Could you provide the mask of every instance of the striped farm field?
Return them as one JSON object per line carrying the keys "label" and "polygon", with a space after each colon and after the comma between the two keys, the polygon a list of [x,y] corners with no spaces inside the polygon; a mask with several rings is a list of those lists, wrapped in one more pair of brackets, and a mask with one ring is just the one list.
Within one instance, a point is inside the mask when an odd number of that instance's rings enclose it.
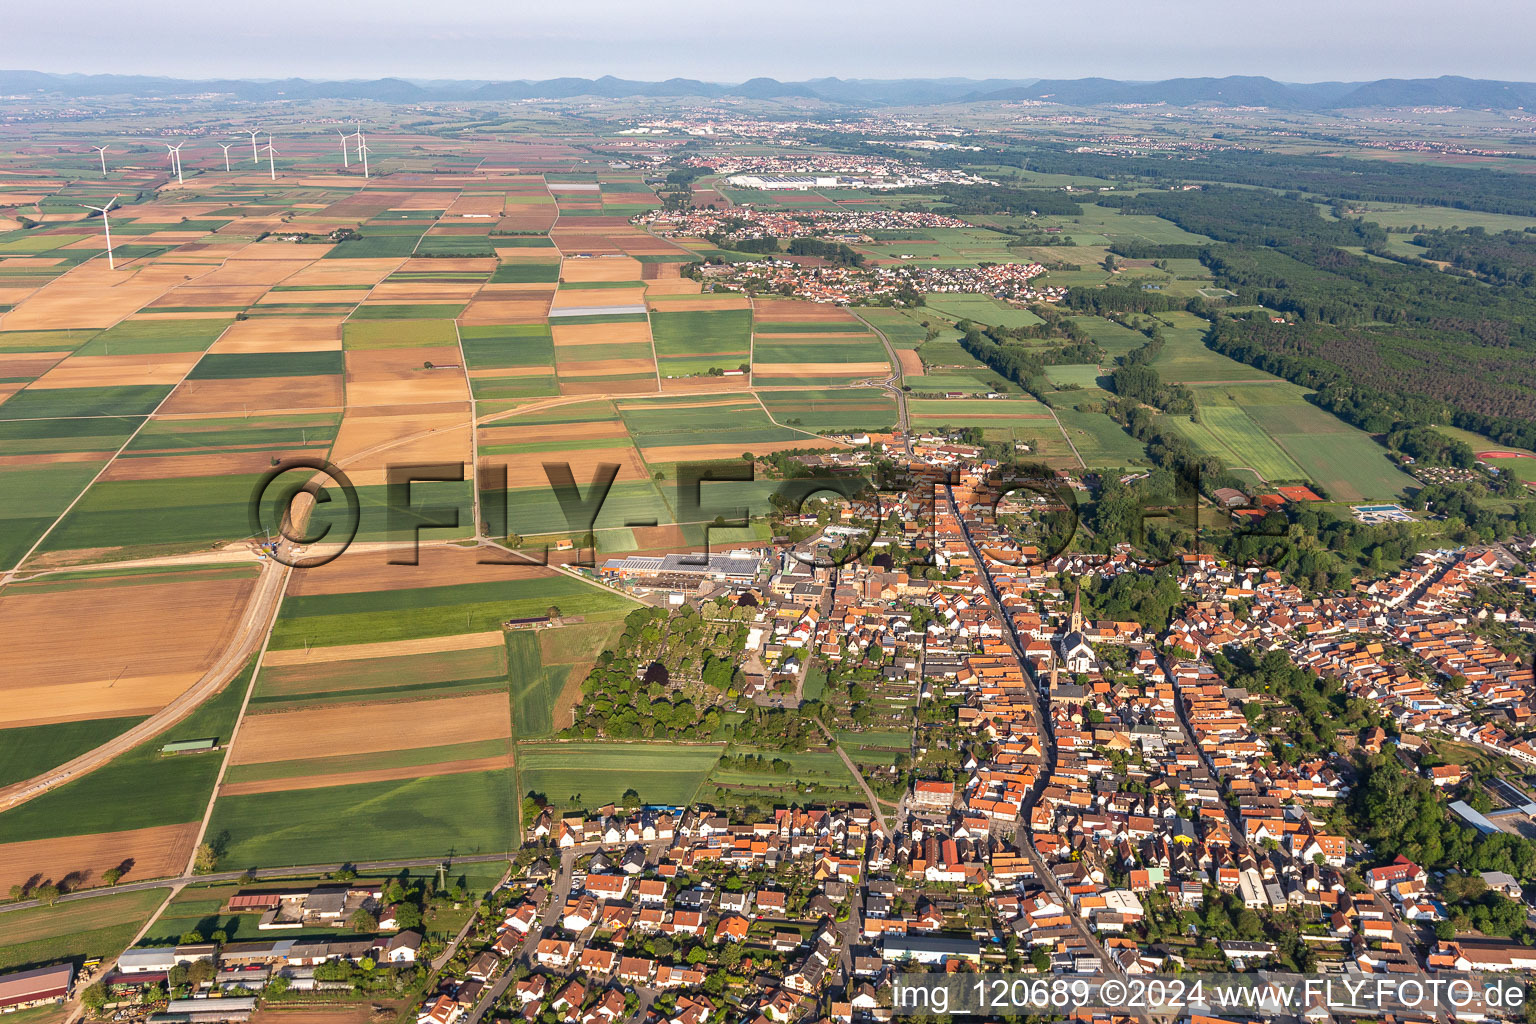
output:
{"label": "striped farm field", "polygon": [[[411,688],[428,684],[506,676],[506,660],[499,634],[473,634],[454,638],[485,637],[498,641],[495,646],[412,654],[398,654],[333,661],[319,661],[313,664],[275,665],[269,661],[263,668],[254,700],[258,703],[264,698],[291,698],[323,693],[347,693],[351,691],[385,691]],[[316,652],[330,651],[336,648],[310,648]],[[365,645],[383,647],[391,645]]]}
{"label": "striped farm field", "polygon": [[[383,640],[399,640],[495,630],[506,619],[542,615],[550,605],[558,605],[564,614],[594,616],[628,610],[629,602],[601,588],[552,573],[548,576],[460,585],[285,598],[269,647],[278,650],[314,645],[325,646]],[[547,486],[536,489],[548,494]]]}
{"label": "striped farm field", "polygon": [[815,389],[763,392],[761,398],[776,420],[789,425],[816,431],[878,431],[890,428],[897,422],[897,409],[895,401],[887,391],[874,388],[851,389]]}
{"label": "striped farm field", "polygon": [[228,834],[227,861],[236,864],[317,863],[371,859],[387,859],[504,852],[516,844],[516,805],[511,768],[219,797],[215,804],[209,834]]}

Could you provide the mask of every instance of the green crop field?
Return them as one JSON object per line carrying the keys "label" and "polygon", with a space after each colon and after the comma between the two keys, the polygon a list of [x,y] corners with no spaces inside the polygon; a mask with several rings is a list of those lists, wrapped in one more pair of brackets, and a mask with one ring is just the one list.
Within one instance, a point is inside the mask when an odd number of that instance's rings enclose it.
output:
{"label": "green crop field", "polygon": [[979,295],[959,295],[943,293],[931,293],[924,298],[927,307],[957,319],[967,319],[980,324],[1010,328],[1036,325],[1042,322],[1038,317],[1026,310],[1012,308],[989,296]]}
{"label": "green crop field", "polygon": [[358,320],[354,318],[343,326],[343,347],[348,350],[364,350],[441,345],[455,345],[458,337],[452,319],[390,320]]}
{"label": "green crop field", "polygon": [[1277,381],[1276,377],[1225,356],[1206,347],[1203,338],[1209,326],[1206,321],[1186,312],[1175,311],[1157,314],[1157,318],[1167,324],[1161,329],[1165,340],[1164,350],[1151,364],[1166,381],[1190,383],[1213,382],[1254,382]]}
{"label": "green crop field", "polygon": [[251,535],[249,504],[259,479],[255,474],[164,479],[97,481],[46,538],[42,550],[53,551],[101,547],[187,549],[222,540],[237,540]]}
{"label": "green crop field", "polygon": [[238,448],[277,448],[325,446],[335,437],[341,414],[323,412],[249,418],[156,419],[144,425],[124,453],[206,450],[230,450]]}
{"label": "green crop field", "polygon": [[93,461],[0,469],[0,565],[8,569],[19,561],[106,463]]}
{"label": "green crop field", "polygon": [[1199,422],[1192,422],[1186,417],[1164,417],[1181,433],[1206,452],[1220,459],[1230,469],[1250,469],[1264,481],[1280,481],[1297,479],[1304,475],[1302,469],[1240,407],[1229,405],[1210,405],[1199,409]]}
{"label": "green crop field", "polygon": [[225,863],[243,866],[483,854],[502,852],[518,844],[511,769],[279,792],[220,797],[215,806],[209,834],[228,833]]}
{"label": "green crop field", "polygon": [[634,788],[643,803],[674,805],[689,804],[719,758],[720,746],[694,746],[666,743],[578,742],[574,743],[519,743],[515,755],[520,796],[529,792],[542,793],[558,809],[594,808],[621,801],[626,790]]}
{"label": "green crop field", "polygon": [[751,312],[743,309],[667,312],[657,311],[650,314],[651,331],[658,357],[696,355],[715,355],[738,354],[745,356],[749,348],[751,328]]}
{"label": "green crop field", "polygon": [[534,366],[553,366],[555,355],[549,328],[543,325],[505,325],[501,326],[464,326],[459,329],[462,346],[468,367],[472,369]]}
{"label": "green crop field", "polygon": [[761,393],[761,399],[779,422],[809,430],[827,432],[882,430],[892,427],[897,421],[896,403],[889,393],[881,389],[860,388],[856,389],[814,389]]}
{"label": "green crop field", "polygon": [[1075,385],[1080,388],[1090,388],[1097,387],[1100,370],[1096,364],[1067,364],[1046,366],[1046,378],[1053,386],[1060,387]]}
{"label": "green crop field", "polygon": [[929,318],[920,311],[912,312],[892,308],[870,307],[858,310],[857,315],[883,333],[892,346],[901,349],[914,349],[924,342],[927,332],[919,321]]}
{"label": "green crop field", "polygon": [[[1305,389],[1276,379],[1272,383],[1232,385],[1203,384],[1193,388],[1202,419],[1218,432],[1217,440],[1202,443],[1229,446],[1226,454],[1210,449],[1231,466],[1247,466],[1253,463],[1236,461],[1239,452],[1272,460],[1277,449],[1285,458],[1274,462],[1275,476],[1253,465],[1267,479],[1287,479],[1277,473],[1284,463],[1297,467],[1288,471],[1321,485],[1333,499],[1348,501],[1394,499],[1414,481],[1388,460],[1385,450],[1368,435],[1307,401]],[[1195,425],[1179,422],[1181,432]]]}
{"label": "green crop field", "polygon": [[280,650],[309,645],[326,646],[407,639],[496,630],[506,619],[542,615],[551,604],[558,604],[564,614],[591,616],[628,610],[629,602],[607,590],[562,576],[555,576],[363,593],[318,595],[285,598],[269,647]]}
{"label": "green crop field", "polygon": [[176,320],[128,320],[96,335],[76,350],[76,355],[87,356],[164,354],[203,351],[209,347],[233,321],[229,319],[180,319]]}
{"label": "green crop field", "polygon": [[163,892],[151,890],[113,894],[85,901],[11,912],[4,915],[0,935],[0,972],[70,960],[78,967],[82,960],[93,957],[111,958],[122,952],[164,899]]}
{"label": "green crop field", "polygon": [[144,720],[140,717],[87,719],[71,722],[0,730],[0,786],[32,778],[98,746]]}
{"label": "green crop field", "polygon": [[126,385],[107,387],[44,389],[24,389],[13,394],[0,405],[0,420],[88,417],[115,417],[142,416],[150,414],[172,389],[168,386],[147,385],[143,386]]}
{"label": "green crop field", "polygon": [[[1144,445],[1133,438],[1104,412],[1079,412],[1070,404],[1061,404],[1056,411],[1063,430],[1088,468],[1093,469],[1118,468],[1147,464],[1147,458]],[[1083,392],[1061,394],[1066,403],[1083,403]]]}
{"label": "green crop field", "polygon": [[521,739],[538,739],[548,737],[554,732],[552,712],[570,669],[566,666],[545,666],[542,661],[539,633],[526,630],[509,632],[506,638],[506,654],[513,691],[512,696],[514,735]]}
{"label": "green crop field", "polygon": [[180,740],[215,737],[224,743],[230,737],[250,678],[254,660],[233,680],[179,724],[112,760],[108,765],[0,814],[0,828],[9,842],[152,827],[199,820],[204,811],[223,756],[217,753],[166,757],[158,753],[164,744]]}
{"label": "green crop field", "polygon": [[292,352],[249,354],[205,354],[188,375],[188,379],[234,379],[341,374],[345,369],[342,351],[299,351]]}
{"label": "green crop field", "polygon": [[464,304],[422,303],[392,304],[387,303],[359,305],[351,315],[349,323],[374,320],[451,320],[463,312]]}

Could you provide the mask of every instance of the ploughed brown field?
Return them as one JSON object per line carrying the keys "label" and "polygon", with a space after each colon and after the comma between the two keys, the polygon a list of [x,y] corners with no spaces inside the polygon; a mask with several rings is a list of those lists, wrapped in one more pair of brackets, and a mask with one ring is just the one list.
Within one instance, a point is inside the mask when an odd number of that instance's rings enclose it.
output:
{"label": "ploughed brown field", "polygon": [[334,705],[268,714],[248,714],[242,721],[229,763],[238,765],[398,750],[507,738],[511,735],[510,711],[506,692],[491,692],[450,698]]}
{"label": "ploughed brown field", "polygon": [[154,713],[197,681],[231,642],[255,582],[255,569],[250,572],[213,579],[136,577],[48,591],[13,583],[0,593],[0,694],[0,725],[5,727]]}
{"label": "ploughed brown field", "polygon": [[181,875],[191,857],[199,822],[142,829],[0,844],[0,891],[9,890],[12,885],[23,885],[37,876],[56,882],[76,871],[83,874],[76,887],[100,886],[102,873],[129,860],[133,862],[124,879],[129,882],[153,878]]}

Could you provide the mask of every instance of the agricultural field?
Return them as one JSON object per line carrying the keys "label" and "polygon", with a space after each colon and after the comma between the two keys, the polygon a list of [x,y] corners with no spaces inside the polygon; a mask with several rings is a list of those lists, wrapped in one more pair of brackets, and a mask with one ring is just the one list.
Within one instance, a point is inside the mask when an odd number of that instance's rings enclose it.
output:
{"label": "agricultural field", "polygon": [[597,742],[518,743],[516,755],[519,794],[542,793],[556,809],[592,808],[621,802],[626,791],[634,789],[644,804],[681,805],[691,803],[721,754],[721,746],[611,741]]}
{"label": "agricultural field", "polygon": [[116,894],[85,902],[36,908],[8,913],[0,940],[0,970],[5,972],[64,961],[73,961],[77,968],[85,958],[115,956],[128,946],[155,909],[164,901],[164,893],[154,890]]}
{"label": "agricultural field", "polygon": [[1342,501],[1394,501],[1414,482],[1388,459],[1386,451],[1365,433],[1306,401],[1306,391],[1281,380],[1264,383],[1194,385],[1201,423],[1170,418],[1179,431],[1232,468],[1247,468],[1258,476],[1258,482],[1308,481],[1320,485],[1331,499]]}

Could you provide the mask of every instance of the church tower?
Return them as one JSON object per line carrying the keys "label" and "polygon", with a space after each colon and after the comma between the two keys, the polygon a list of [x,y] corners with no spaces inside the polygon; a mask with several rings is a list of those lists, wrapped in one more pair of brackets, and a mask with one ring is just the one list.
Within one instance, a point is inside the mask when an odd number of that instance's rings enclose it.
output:
{"label": "church tower", "polygon": [[1069,635],[1075,633],[1081,633],[1082,629],[1082,618],[1080,596],[1081,598],[1081,587],[1079,582],[1075,589],[1074,596],[1074,602],[1069,625]]}

